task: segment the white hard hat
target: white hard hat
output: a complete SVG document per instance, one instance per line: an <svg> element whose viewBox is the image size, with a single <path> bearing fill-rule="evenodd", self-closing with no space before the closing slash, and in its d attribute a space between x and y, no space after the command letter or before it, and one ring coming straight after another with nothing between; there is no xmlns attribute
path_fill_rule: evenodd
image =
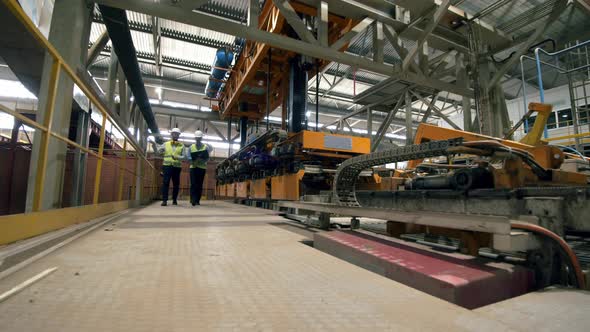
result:
<svg viewBox="0 0 590 332"><path fill-rule="evenodd" d="M179 128L173 128L171 131L171 133L176 133L181 134L181 132Z"/></svg>
<svg viewBox="0 0 590 332"><path fill-rule="evenodd" d="M194 132L196 138L202 138L203 136L203 132L199 130L197 130L196 132L195 130L195 134Z"/></svg>

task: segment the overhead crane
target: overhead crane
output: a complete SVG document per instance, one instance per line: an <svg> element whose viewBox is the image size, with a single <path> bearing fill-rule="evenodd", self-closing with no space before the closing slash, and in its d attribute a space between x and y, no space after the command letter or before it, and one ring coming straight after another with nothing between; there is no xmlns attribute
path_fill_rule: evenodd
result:
<svg viewBox="0 0 590 332"><path fill-rule="evenodd" d="M284 199L297 200L306 193L317 192L318 188L329 188L337 163L344 159L370 152L369 138L330 134L306 130L307 96L307 85L310 77L318 75L330 64L327 60L307 58L293 52L272 48L268 45L247 40L237 61L217 98L220 115L230 123L232 118L240 118L240 130L242 138L242 149L220 164L217 173L218 184L217 191L218 196L247 198L254 197L261 200L274 199ZM269 32L291 36L305 36L308 26L317 25L327 30L327 40L319 42L332 44L353 29L358 21L329 14L327 22L318 22L317 8L298 2L276 1L266 1L259 18L259 28ZM268 124L264 134L258 138L250 137L251 143L245 145L247 121L258 121L265 118L278 107L282 107L282 125L279 131L270 130ZM287 25L285 14L304 17L299 26ZM347 41L332 46L342 50L348 46Z"/></svg>

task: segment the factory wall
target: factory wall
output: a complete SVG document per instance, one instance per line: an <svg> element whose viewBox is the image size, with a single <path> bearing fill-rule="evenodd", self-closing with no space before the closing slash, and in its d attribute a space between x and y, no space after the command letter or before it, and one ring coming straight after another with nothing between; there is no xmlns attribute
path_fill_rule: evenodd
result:
<svg viewBox="0 0 590 332"><path fill-rule="evenodd" d="M23 213L25 209L26 193L31 151L29 145L20 145L14 150L7 144L0 144L0 151L0 176L0 215ZM99 199L99 203L115 201L118 199L120 170L118 165L103 161ZM93 156L88 157L83 204L91 204L93 196L97 158ZM68 153L66 160L66 174L64 178L62 198L62 207L71 207L73 153ZM209 161L204 183L203 196L207 199L213 199L215 188L215 169L218 161ZM181 175L179 200L188 200L190 193L189 163L184 163ZM135 180L133 174L124 171L123 186L123 200L135 198ZM158 199L161 195L161 188L162 178L160 174L162 167L162 160L150 158L150 162L156 166L156 180L155 184ZM126 169L135 170L136 164L135 157L128 156L126 162ZM147 178L143 184L145 192L154 186ZM109 159L116 163L120 162L120 157L115 155L105 155Z"/></svg>

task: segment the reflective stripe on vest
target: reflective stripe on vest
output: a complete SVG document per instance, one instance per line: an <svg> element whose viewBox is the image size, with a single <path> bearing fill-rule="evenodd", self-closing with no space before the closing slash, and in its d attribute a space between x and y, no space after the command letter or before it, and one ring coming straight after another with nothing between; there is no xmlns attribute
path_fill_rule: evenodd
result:
<svg viewBox="0 0 590 332"><path fill-rule="evenodd" d="M166 166L182 167L181 161L180 159L182 156L183 148L183 144L179 143L173 147L171 141L169 141L165 143L165 149L163 165ZM177 159L175 160L172 158L173 154Z"/></svg>
<svg viewBox="0 0 590 332"><path fill-rule="evenodd" d="M200 159L198 160L192 160L190 167L191 168L197 168L206 169L207 167L207 160ZM190 147L190 152L192 153L207 150L207 145L205 144L202 145L201 148L197 148L196 144L192 144Z"/></svg>

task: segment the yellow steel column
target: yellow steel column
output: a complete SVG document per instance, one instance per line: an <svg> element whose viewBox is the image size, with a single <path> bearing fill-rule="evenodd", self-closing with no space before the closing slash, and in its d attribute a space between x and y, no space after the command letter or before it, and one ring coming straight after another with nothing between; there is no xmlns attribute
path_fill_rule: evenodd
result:
<svg viewBox="0 0 590 332"><path fill-rule="evenodd" d="M38 157L37 168L33 201L32 211L35 212L41 209L44 187L47 163L47 153L53 117L58 82L59 80L61 63L58 60L54 59L51 70L47 99L48 97L44 117L44 125L47 131L42 131L40 137L40 148Z"/></svg>
<svg viewBox="0 0 590 332"><path fill-rule="evenodd" d="M119 187L118 196L117 200L120 201L122 200L123 189L124 179L124 174L126 171L126 165L127 145L127 140L125 137L123 148L122 157L120 161L120 166L119 183Z"/></svg>
<svg viewBox="0 0 590 332"><path fill-rule="evenodd" d="M94 191L93 200L93 204L98 204L99 199L100 181L103 157L105 140L105 136L106 128L105 130L107 114L102 112L102 120L100 138L99 145L99 149L97 162L95 176Z"/></svg>

